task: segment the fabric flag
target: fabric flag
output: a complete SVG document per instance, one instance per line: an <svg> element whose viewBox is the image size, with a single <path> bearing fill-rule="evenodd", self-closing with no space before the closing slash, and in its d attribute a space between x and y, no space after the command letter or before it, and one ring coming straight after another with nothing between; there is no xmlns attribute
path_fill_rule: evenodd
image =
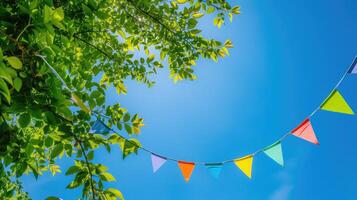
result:
<svg viewBox="0 0 357 200"><path fill-rule="evenodd" d="M321 109L324 110L341 113L354 115L354 113L343 97L338 90L334 90L332 94L327 98L321 106Z"/></svg>
<svg viewBox="0 0 357 200"><path fill-rule="evenodd" d="M98 119L96 121L91 128L90 133L95 133L102 134L109 133L110 131L110 130L103 122Z"/></svg>
<svg viewBox="0 0 357 200"><path fill-rule="evenodd" d="M154 174L167 160L166 159L160 156L153 154L151 154L151 157L153 170Z"/></svg>
<svg viewBox="0 0 357 200"><path fill-rule="evenodd" d="M223 164L222 166L222 163L209 163L205 164L205 165L209 172L211 176L217 179L219 178L222 168Z"/></svg>
<svg viewBox="0 0 357 200"><path fill-rule="evenodd" d="M75 93L72 93L71 96L72 101L78 106L85 112L89 114L90 114L91 111L90 110L83 102Z"/></svg>
<svg viewBox="0 0 357 200"><path fill-rule="evenodd" d="M310 142L315 144L319 144L319 143L316 137L311 123L309 119L306 119L297 127L292 131L290 132L294 135Z"/></svg>
<svg viewBox="0 0 357 200"><path fill-rule="evenodd" d="M281 142L278 142L266 148L263 152L272 159L279 164L279 165L284 166L283 154L282 151Z"/></svg>
<svg viewBox="0 0 357 200"><path fill-rule="evenodd" d="M188 182L190 179L190 177L194 169L195 165L195 164L191 162L179 161L178 160L178 165L180 169L185 180L186 181Z"/></svg>
<svg viewBox="0 0 357 200"><path fill-rule="evenodd" d="M348 72L349 73L353 74L357 74L357 56L356 56Z"/></svg>
<svg viewBox="0 0 357 200"><path fill-rule="evenodd" d="M247 176L251 179L252 175L252 167L253 159L253 155L250 155L246 156L242 158L238 159L234 161L235 165Z"/></svg>

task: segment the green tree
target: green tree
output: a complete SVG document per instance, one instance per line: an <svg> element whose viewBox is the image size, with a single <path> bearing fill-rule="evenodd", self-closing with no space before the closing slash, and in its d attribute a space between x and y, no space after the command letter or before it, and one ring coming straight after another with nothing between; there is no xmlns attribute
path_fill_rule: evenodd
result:
<svg viewBox="0 0 357 200"><path fill-rule="evenodd" d="M221 42L203 37L197 26L199 18L209 13L214 16L213 24L219 28L225 23L227 16L231 21L234 14L239 14L239 6L233 7L224 0L63 0L1 0L0 5L0 172L0 195L17 199L30 199L17 180L24 173L32 173L36 178L45 171L50 171L54 176L62 170L56 163L56 159L65 156L73 158L74 164L66 170L66 175L73 176L73 181L68 184L68 189L82 187L82 199L123 199L121 192L113 188L105 188L104 182L116 181L104 165L93 162L95 148L104 147L109 153L113 145L118 145L123 153L123 158L137 151L141 143L135 139L143 125L143 119L136 114L131 114L119 104L105 105L105 91L110 87L115 87L118 94L126 94L127 90L123 81L130 78L150 86L155 85L151 79L161 67L167 66L174 81L186 79L195 80L193 67L198 59L205 58L216 60L229 54L227 49L232 47L231 41ZM116 127L119 131L128 133L127 139L115 133L92 134L88 132L95 121L96 117L102 120L110 127ZM56 199L54 196L47 199Z"/></svg>

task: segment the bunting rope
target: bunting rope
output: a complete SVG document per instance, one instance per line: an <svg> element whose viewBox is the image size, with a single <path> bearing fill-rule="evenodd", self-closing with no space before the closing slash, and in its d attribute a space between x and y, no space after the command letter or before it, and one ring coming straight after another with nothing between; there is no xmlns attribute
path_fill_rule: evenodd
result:
<svg viewBox="0 0 357 200"><path fill-rule="evenodd" d="M189 162L166 156L157 153L143 146L139 146L124 136L120 134L100 120L98 116L110 119L110 117L98 112L92 112L87 108L83 108L84 104L79 99L73 98L73 92L72 95L72 101L85 111L89 111L88 113L96 115L97 120L92 127L90 132L95 133L104 133L111 132L115 133L126 142L128 142L140 149L151 154L153 172L155 172L167 161L172 161L177 162L180 169L185 180L189 181L191 175L194 169L195 165L205 165L213 177L218 178L223 164L233 163L247 176L251 178L253 159L258 153L264 153L273 160L282 166L284 165L281 144L288 136L293 135L312 143L319 144L312 126L310 120L319 110L323 110L340 113L354 115L353 111L338 90L340 85L344 81L348 74L357 74L357 55L351 64L324 101L314 110L311 113L301 124L294 129L288 132L269 146L260 149L243 157L221 161L222 162L213 162L191 161ZM45 56L39 55L35 55L43 59L46 64L67 90L72 91L56 71L47 61Z"/></svg>

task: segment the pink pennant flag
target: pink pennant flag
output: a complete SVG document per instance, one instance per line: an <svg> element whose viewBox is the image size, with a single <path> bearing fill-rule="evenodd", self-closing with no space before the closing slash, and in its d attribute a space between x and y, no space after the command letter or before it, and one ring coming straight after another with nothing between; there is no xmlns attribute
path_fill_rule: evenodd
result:
<svg viewBox="0 0 357 200"><path fill-rule="evenodd" d="M297 127L292 131L291 132L292 134L305 140L315 144L319 144L319 143L316 137L311 123L309 119L306 119Z"/></svg>
<svg viewBox="0 0 357 200"><path fill-rule="evenodd" d="M154 174L167 160L166 159L160 156L153 154L151 154L151 157L153 170Z"/></svg>

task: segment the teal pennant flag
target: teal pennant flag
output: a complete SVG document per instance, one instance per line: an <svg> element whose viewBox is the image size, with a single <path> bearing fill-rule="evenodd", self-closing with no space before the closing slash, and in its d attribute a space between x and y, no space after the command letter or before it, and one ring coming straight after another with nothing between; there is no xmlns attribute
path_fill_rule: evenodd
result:
<svg viewBox="0 0 357 200"><path fill-rule="evenodd" d="M209 163L205 164L206 167L207 168L210 175L216 179L218 179L220 175L222 168L223 164L222 166L222 163Z"/></svg>
<svg viewBox="0 0 357 200"><path fill-rule="evenodd" d="M279 165L284 166L283 154L282 151L281 142L278 142L268 147L263 151L266 155L279 164Z"/></svg>

